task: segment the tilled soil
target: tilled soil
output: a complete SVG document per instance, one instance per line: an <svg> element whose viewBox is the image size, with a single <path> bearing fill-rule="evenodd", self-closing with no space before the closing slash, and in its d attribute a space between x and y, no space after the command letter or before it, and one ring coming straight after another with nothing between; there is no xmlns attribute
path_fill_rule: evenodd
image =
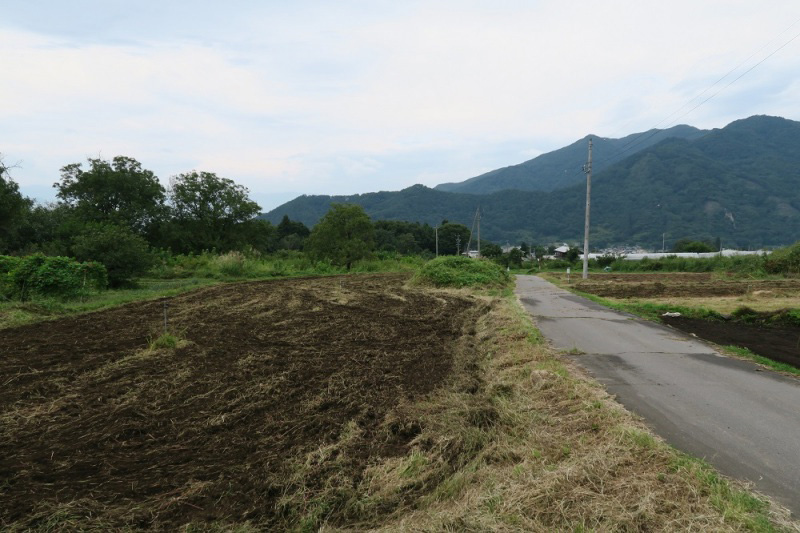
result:
<svg viewBox="0 0 800 533"><path fill-rule="evenodd" d="M719 297L766 293L774 295L795 295L800 293L800 279L759 280L743 279L716 279L708 273L641 273L593 274L589 280L581 280L573 285L575 289L599 296L617 298ZM800 368L800 328L790 325L748 324L736 319L728 321L695 319L683 317L662 317L663 322L689 333L721 345L733 345L747 348L759 355Z"/></svg>
<svg viewBox="0 0 800 533"><path fill-rule="evenodd" d="M800 327L784 326L753 325L736 322L728 322L681 317L661 317L662 322L685 332L692 334L720 345L732 345L746 348L755 353L764 357L800 368Z"/></svg>
<svg viewBox="0 0 800 533"><path fill-rule="evenodd" d="M630 279L625 279L618 275L613 278L607 278L601 275L595 275L592 279L574 284L575 289L604 297L629 298L672 297L696 297L739 296L758 291L768 291L776 294L800 292L800 280L714 280L702 277L689 277L685 275L664 274L660 279L651 274L649 280L640 276Z"/></svg>
<svg viewBox="0 0 800 533"><path fill-rule="evenodd" d="M312 454L347 436L351 453L333 469L325 466L323 453L318 465L305 466L315 475L303 480L310 494L336 476L356 482L370 460L402 453L419 429L399 426L390 415L398 405L420 398L445 383L451 371L458 338L474 326L480 305L465 297L406 288L404 275L368 275L231 284L203 289L168 300L169 326L187 342L175 349L147 350L149 341L163 331L164 301L131 304L111 310L0 331L0 526L31 527L68 527L72 522L112 528L133 527L172 529L191 522L250 523L269 530L281 521L281 497L295 489L297 468Z"/></svg>

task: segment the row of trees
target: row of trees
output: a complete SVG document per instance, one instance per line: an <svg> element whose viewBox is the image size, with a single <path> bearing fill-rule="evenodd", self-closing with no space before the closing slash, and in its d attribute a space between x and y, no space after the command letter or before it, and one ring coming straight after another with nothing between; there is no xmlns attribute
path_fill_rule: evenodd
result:
<svg viewBox="0 0 800 533"><path fill-rule="evenodd" d="M441 254L453 254L465 250L471 236L465 225L445 221L436 229L427 224L393 221L372 222L359 205L336 205L312 230L300 222L286 217L276 226L257 218L261 207L250 199L247 188L210 172L194 171L173 176L167 188L163 187L156 176L131 157L118 156L109 161L99 158L64 166L56 183L57 202L40 206L23 196L0 158L0 254L64 256L74 257L81 261L101 261L107 268L111 285L120 285L150 267L154 249L168 250L174 253L198 253L208 249L220 252L248 249L264 254L282 250L305 250L313 256L349 267L353 262L376 250L409 254L434 254L437 250ZM501 253L492 243L482 243L485 251Z"/></svg>

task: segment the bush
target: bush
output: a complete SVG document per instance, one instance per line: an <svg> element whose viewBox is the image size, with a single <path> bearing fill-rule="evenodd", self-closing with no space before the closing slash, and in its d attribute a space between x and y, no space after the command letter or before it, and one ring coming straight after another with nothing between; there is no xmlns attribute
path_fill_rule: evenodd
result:
<svg viewBox="0 0 800 533"><path fill-rule="evenodd" d="M86 227L83 233L75 238L73 244L73 250L77 259L85 261L89 260L101 262L107 268L109 284L113 287L117 287L129 284L134 276L138 276L146 272L153 262L153 257L148 244L144 239L126 228L109 224L94 224Z"/></svg>
<svg viewBox="0 0 800 533"><path fill-rule="evenodd" d="M496 286L505 286L509 281L509 275L499 266L493 262L485 260L471 259L466 257L452 256L445 256L430 261L423 266L415 278L419 282L432 284L438 287Z"/></svg>
<svg viewBox="0 0 800 533"><path fill-rule="evenodd" d="M7 298L11 298L14 293L14 287L12 273L22 261L20 258L11 256L4 256L0 255L0 297Z"/></svg>
<svg viewBox="0 0 800 533"><path fill-rule="evenodd" d="M41 254L35 254L21 259L16 268L10 272L12 291L12 296L25 301L34 295L59 297L66 299L77 297L91 290L102 289L107 285L107 273L105 267L101 264L91 262L81 263L73 259L65 257L48 257Z"/></svg>
<svg viewBox="0 0 800 533"><path fill-rule="evenodd" d="M793 245L775 250L765 259L764 266L765 270L772 274L785 274L795 275L800 274L800 241Z"/></svg>

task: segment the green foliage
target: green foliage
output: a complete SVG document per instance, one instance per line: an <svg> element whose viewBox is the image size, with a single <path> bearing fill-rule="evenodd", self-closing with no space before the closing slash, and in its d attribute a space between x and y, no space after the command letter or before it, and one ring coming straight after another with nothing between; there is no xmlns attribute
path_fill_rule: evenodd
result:
<svg viewBox="0 0 800 533"><path fill-rule="evenodd" d="M179 336L168 333L164 333L149 342L149 350L159 350L157 349L173 350L181 344L182 340Z"/></svg>
<svg viewBox="0 0 800 533"><path fill-rule="evenodd" d="M463 253L466 249L469 243L470 235L470 230L465 225L451 222L444 222L438 227L439 255L455 255L458 253Z"/></svg>
<svg viewBox="0 0 800 533"><path fill-rule="evenodd" d="M718 251L710 243L699 241L693 241L689 239L680 239L673 244L672 252L679 253L708 253Z"/></svg>
<svg viewBox="0 0 800 533"><path fill-rule="evenodd" d="M225 251L238 249L247 244L247 236L259 225L266 230L265 223L249 222L259 213L260 207L248 197L249 191L244 187L235 183L230 179L218 177L215 173L194 171L189 173L180 174L172 178L170 184L169 197L173 218L167 230L167 239L172 250L184 252L196 252L215 249L219 251Z"/></svg>
<svg viewBox="0 0 800 533"><path fill-rule="evenodd" d="M12 291L11 296L17 299L26 300L33 296L51 296L66 299L75 298L93 290L103 289L107 284L107 276L105 267L101 264L92 262L81 263L73 259L65 257L48 257L41 254L35 254L20 259L8 274Z"/></svg>
<svg viewBox="0 0 800 533"><path fill-rule="evenodd" d="M764 265L764 269L768 272L772 274L796 275L800 274L800 241L790 246L773 251L770 255L765 258Z"/></svg>
<svg viewBox="0 0 800 533"><path fill-rule="evenodd" d="M329 260L332 264L346 267L349 271L354 262L367 257L374 248L374 226L362 207L354 204L334 204L322 220L315 226L306 242L306 248L313 258L318 259Z"/></svg>
<svg viewBox="0 0 800 533"><path fill-rule="evenodd" d="M24 213L30 209L32 202L20 194L18 186L11 178L8 174L7 169L3 162L1 155L0 157L0 253L5 253L11 248L14 238L14 234Z"/></svg>
<svg viewBox="0 0 800 533"><path fill-rule="evenodd" d="M74 238L73 247L74 256L82 261L97 261L103 264L107 271L109 284L113 287L119 287L130 283L133 277L143 275L152 264L153 259L146 241L125 227L108 224L89 224L82 232Z"/></svg>
<svg viewBox="0 0 800 533"><path fill-rule="evenodd" d="M234 251L221 255L209 252L204 252L200 254L174 255L166 251L159 252L155 267L148 273L153 277L161 279L198 278L224 280L247 279L259 279L279 277L311 276L341 274L347 272L344 266L338 266L326 260L314 260L304 253L290 250L281 250L267 257L257 253L239 252ZM422 258L411 256L398 256L394 254L378 252L374 259L366 259L353 263L350 272L391 272L416 271L423 263Z"/></svg>
<svg viewBox="0 0 800 533"><path fill-rule="evenodd" d="M488 258L499 258L503 255L502 248L495 244L488 241L481 241L481 256Z"/></svg>
<svg viewBox="0 0 800 533"><path fill-rule="evenodd" d="M88 159L89 169L84 171L80 163L69 164L61 169L61 181L53 185L58 189L57 197L66 205L73 209L79 220L84 223L108 223L127 227L137 233L144 233L153 222L164 214L164 189L153 172L142 168L141 163L132 158L117 155L111 162L101 159Z"/></svg>
<svg viewBox="0 0 800 533"><path fill-rule="evenodd" d="M754 255L734 256L729 257L717 256L709 258L688 258L673 256L668 256L657 259L646 258L638 261L618 259L611 264L611 269L616 272L650 272L654 271L675 272L726 272L731 274L757 276L766 276L765 264L770 256L752 254Z"/></svg>
<svg viewBox="0 0 800 533"><path fill-rule="evenodd" d="M588 138L584 138L570 145L548 153L543 154L529 161L495 170L459 183L450 183L438 185L436 189L444 191L475 194L488 194L506 189L525 191L548 191L577 183L585 185L585 178L582 172L564 171L576 168L576 162L587 161ZM697 138L706 132L689 126L681 125L657 132L647 132L649 135L634 134L618 139L593 137L594 172L599 173L618 161L623 157L650 147L668 138Z"/></svg>
<svg viewBox="0 0 800 533"><path fill-rule="evenodd" d="M796 183L796 170L800 164L800 122L771 117L751 117L692 140L668 139L632 155L598 172L593 183L591 243L597 247L618 243L636 244L661 250L663 233L670 239L685 236L695 240L715 242L718 237L726 248L751 248L780 245L795 241L800 233L800 190ZM583 238L586 186L579 172L580 183L547 191L500 190L481 196L481 235L497 242L561 242ZM456 221L471 221L475 211L476 195L429 189L423 186L414 186L398 192L379 192L348 197L347 201L360 204L374 219L397 219L433 223L444 218ZM332 201L345 201L345 197L305 196L292 201L265 215L270 221L285 214L313 225ZM585 160L585 142L580 157L572 162ZM553 184L562 185L565 180L553 180Z"/></svg>
<svg viewBox="0 0 800 533"><path fill-rule="evenodd" d="M396 252L404 254L435 254L436 250L434 228L427 224L394 220L380 220L375 223L375 232L376 248L383 251Z"/></svg>
<svg viewBox="0 0 800 533"><path fill-rule="evenodd" d="M416 277L418 282L431 284L440 287L502 287L509 283L510 278L503 268L491 261L475 259L459 256L444 256L432 260L425 264Z"/></svg>

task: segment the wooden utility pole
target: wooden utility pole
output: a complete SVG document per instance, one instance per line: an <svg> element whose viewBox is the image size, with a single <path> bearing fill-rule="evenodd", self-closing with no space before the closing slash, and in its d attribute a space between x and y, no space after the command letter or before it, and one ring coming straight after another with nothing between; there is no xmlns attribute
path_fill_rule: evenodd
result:
<svg viewBox="0 0 800 533"><path fill-rule="evenodd" d="M582 279L588 279L588 266L589 244L590 218L590 207L591 185L592 159L592 140L590 136L589 142L588 155L588 161L584 168L584 170L587 175L586 209L585 214L585 229L584 240L583 263L583 270Z"/></svg>
<svg viewBox="0 0 800 533"><path fill-rule="evenodd" d="M477 216L477 257L479 258L481 257L480 250L480 207L478 207Z"/></svg>

